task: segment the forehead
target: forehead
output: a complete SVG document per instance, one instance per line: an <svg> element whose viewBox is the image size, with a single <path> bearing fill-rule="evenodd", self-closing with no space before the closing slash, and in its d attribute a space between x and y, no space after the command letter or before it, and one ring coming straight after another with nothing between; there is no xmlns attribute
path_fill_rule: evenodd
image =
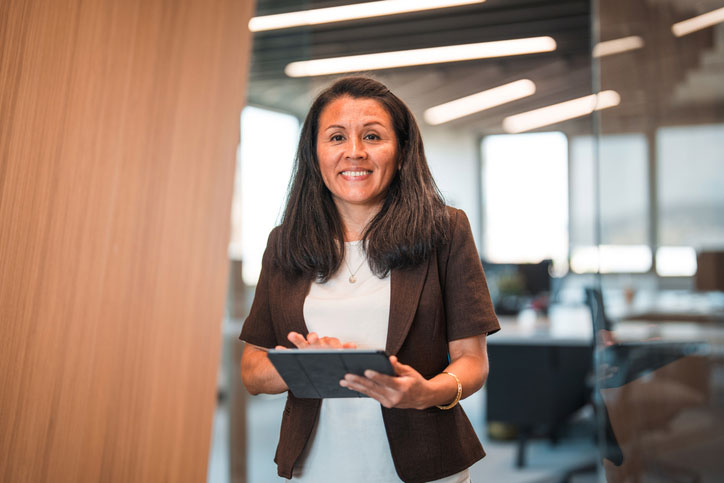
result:
<svg viewBox="0 0 724 483"><path fill-rule="evenodd" d="M360 123L377 122L389 127L392 125L391 118L387 110L379 101L369 98L353 98L348 96L344 96L334 100L325 106L320 115L319 122L320 129L324 129L331 125L341 125L345 126Z"/></svg>

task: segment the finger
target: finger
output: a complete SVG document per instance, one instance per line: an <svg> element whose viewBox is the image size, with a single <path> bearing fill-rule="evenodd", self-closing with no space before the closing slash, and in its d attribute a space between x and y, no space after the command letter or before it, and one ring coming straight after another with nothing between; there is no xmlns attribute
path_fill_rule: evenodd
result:
<svg viewBox="0 0 724 483"><path fill-rule="evenodd" d="M309 344L310 345L314 345L318 343L319 342L319 338L317 333L313 332L310 332L307 337L307 341Z"/></svg>
<svg viewBox="0 0 724 483"><path fill-rule="evenodd" d="M394 390L399 390L397 377L384 374L378 372L373 370L366 370L364 373L365 378L366 378L374 383L385 387Z"/></svg>
<svg viewBox="0 0 724 483"><path fill-rule="evenodd" d="M309 345L306 339L301 334L292 331L288 335L288 340L294 344L298 348L304 348Z"/></svg>
<svg viewBox="0 0 724 483"><path fill-rule="evenodd" d="M280 345L276 345L275 348L277 350L285 350L288 349L284 346Z"/></svg>
<svg viewBox="0 0 724 483"><path fill-rule="evenodd" d="M397 383L392 378L386 379L382 378L376 379L372 379L366 376L358 376L354 374L345 374L345 380L349 383L354 385L355 389L368 395L376 395L387 400L390 400L394 398L395 394L399 393L399 388ZM365 390L360 390L361 387ZM377 372L375 375L379 375Z"/></svg>
<svg viewBox="0 0 724 483"><path fill-rule="evenodd" d="M360 376L353 374L346 374L343 380L346 383L350 386L352 386L357 390L361 388L365 389L365 391L372 390L378 392L381 390L376 388L377 384L373 381L365 377Z"/></svg>
<svg viewBox="0 0 724 483"><path fill-rule="evenodd" d="M378 385L366 378L354 375L355 374L347 374L340 382L340 386L359 392L375 399L384 404L389 404L388 389Z"/></svg>
<svg viewBox="0 0 724 483"><path fill-rule="evenodd" d="M390 361L394 371L398 376L403 376L417 374L416 370L410 366L399 362L396 356L390 356Z"/></svg>
<svg viewBox="0 0 724 483"><path fill-rule="evenodd" d="M350 342L345 342L342 347L346 349L356 349L357 347L358 346L354 343Z"/></svg>
<svg viewBox="0 0 724 483"><path fill-rule="evenodd" d="M335 349L342 348L342 345L338 338L331 337L324 337L320 339L321 346L328 347Z"/></svg>

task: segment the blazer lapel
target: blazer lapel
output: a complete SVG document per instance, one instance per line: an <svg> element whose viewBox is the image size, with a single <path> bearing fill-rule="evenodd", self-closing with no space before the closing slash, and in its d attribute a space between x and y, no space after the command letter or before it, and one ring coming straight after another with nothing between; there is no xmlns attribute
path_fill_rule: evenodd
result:
<svg viewBox="0 0 724 483"><path fill-rule="evenodd" d="M391 287L390 310L386 347L386 351L393 356L399 351L408 333L418 306L423 286L427 276L430 260L430 259L412 268L391 271Z"/></svg>

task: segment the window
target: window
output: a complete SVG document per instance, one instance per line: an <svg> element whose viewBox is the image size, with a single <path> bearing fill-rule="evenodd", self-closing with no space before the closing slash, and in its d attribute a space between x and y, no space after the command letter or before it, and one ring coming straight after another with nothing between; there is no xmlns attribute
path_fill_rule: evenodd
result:
<svg viewBox="0 0 724 483"><path fill-rule="evenodd" d="M652 255L648 242L649 219L648 200L648 147L644 134L601 135L597 146L592 136L576 136L571 139L571 269L578 273L602 271L602 273L630 272L646 272L651 269ZM596 239L596 223L600 219L600 240ZM597 149L599 158L598 171L595 162Z"/></svg>
<svg viewBox="0 0 724 483"><path fill-rule="evenodd" d="M293 116L253 107L245 107L241 117L241 145L237 157L237 165L234 198L232 208L232 230L229 254L232 259L241 259L244 284L256 285L261 268L261 261L269 233L279 221L285 200L287 188L293 165L299 134L299 121Z"/></svg>
<svg viewBox="0 0 724 483"><path fill-rule="evenodd" d="M724 158L721 147L724 136L724 124L710 125L671 127L660 128L657 133L657 150L659 158L657 179L659 219L658 232L659 243L662 247L657 252L657 273L664 276L671 275L688 276L696 271L695 251L704 248L722 248L724 244L724 170Z"/></svg>
<svg viewBox="0 0 724 483"><path fill-rule="evenodd" d="M494 263L536 263L546 259L552 259L557 269L565 267L568 253L568 208L567 139L561 132L511 135L498 135L485 137L482 144L483 159L484 232L483 245L484 259Z"/></svg>

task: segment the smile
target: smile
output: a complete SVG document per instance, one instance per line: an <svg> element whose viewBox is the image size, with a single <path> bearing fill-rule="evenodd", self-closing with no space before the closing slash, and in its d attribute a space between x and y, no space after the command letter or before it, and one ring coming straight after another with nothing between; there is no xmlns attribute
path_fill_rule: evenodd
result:
<svg viewBox="0 0 724 483"><path fill-rule="evenodd" d="M363 171L344 171L341 173L343 176L354 177L359 177L367 175L372 173L372 171L365 170Z"/></svg>

